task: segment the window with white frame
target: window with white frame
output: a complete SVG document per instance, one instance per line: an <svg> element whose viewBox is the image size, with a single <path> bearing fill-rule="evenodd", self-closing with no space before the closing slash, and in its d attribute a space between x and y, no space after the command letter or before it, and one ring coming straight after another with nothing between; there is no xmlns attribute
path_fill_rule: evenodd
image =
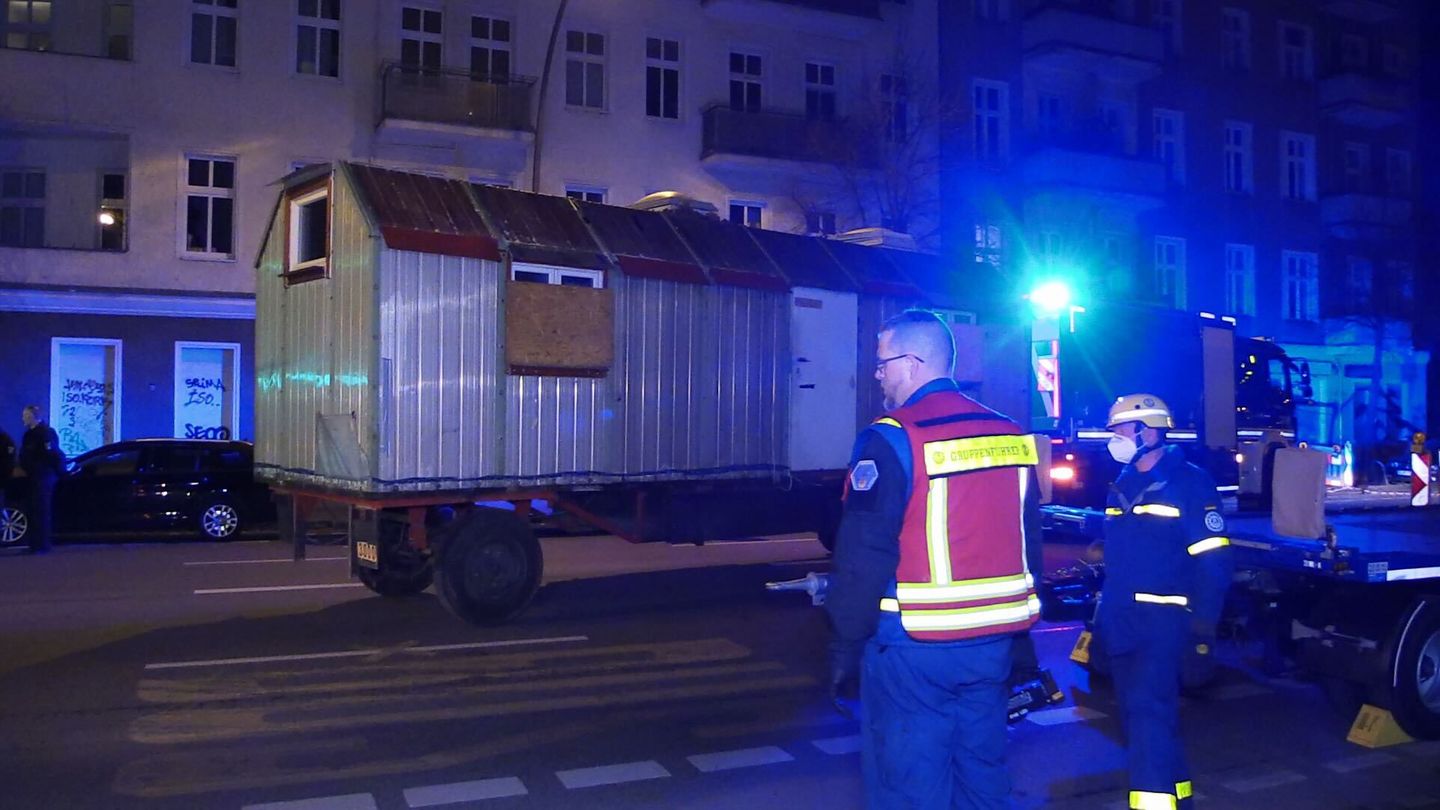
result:
<svg viewBox="0 0 1440 810"><path fill-rule="evenodd" d="M110 0L106 7L104 22L104 31L106 55L110 59L128 60L132 58L133 27L134 10L131 0Z"/></svg>
<svg viewBox="0 0 1440 810"><path fill-rule="evenodd" d="M1348 193L1359 193L1367 190L1370 172L1370 148L1368 144L1356 142L1346 142L1343 147L1343 171L1342 186L1344 191Z"/></svg>
<svg viewBox="0 0 1440 810"><path fill-rule="evenodd" d="M836 234L836 215L833 211L812 210L805 212L806 222L806 234L814 236L828 236Z"/></svg>
<svg viewBox="0 0 1440 810"><path fill-rule="evenodd" d="M1182 238L1157 236L1154 241L1154 288L1157 298L1167 305L1177 309L1184 309L1186 305L1186 240Z"/></svg>
<svg viewBox="0 0 1440 810"><path fill-rule="evenodd" d="M71 458L100 446L120 440L121 419L122 343L119 339L54 337L51 341L50 368L50 425L56 431L62 451Z"/></svg>
<svg viewBox="0 0 1440 810"><path fill-rule="evenodd" d="M443 63L443 16L440 9L406 5L401 8L400 62L410 73L439 71Z"/></svg>
<svg viewBox="0 0 1440 810"><path fill-rule="evenodd" d="M511 279L518 282L549 284L559 286L585 287L600 290L604 285L604 274L598 270L540 265L518 262L513 262L511 268Z"/></svg>
<svg viewBox="0 0 1440 810"><path fill-rule="evenodd" d="M1251 67L1251 20L1249 12L1243 9L1228 7L1222 10L1222 64L1226 69L1247 73Z"/></svg>
<svg viewBox="0 0 1440 810"><path fill-rule="evenodd" d="M1351 302L1360 306L1368 305L1374 290L1374 275L1372 262L1366 258L1352 255L1346 257L1347 279L1347 292Z"/></svg>
<svg viewBox="0 0 1440 810"><path fill-rule="evenodd" d="M1226 121L1224 127L1225 187L1228 192L1246 194L1253 193L1253 158L1252 139L1253 127L1249 122Z"/></svg>
<svg viewBox="0 0 1440 810"><path fill-rule="evenodd" d="M763 227L763 217L764 207L763 203L738 200L731 200L728 206L728 219L732 223L758 228Z"/></svg>
<svg viewBox="0 0 1440 810"><path fill-rule="evenodd" d="M973 0L973 11L976 19L989 22L1001 22L1008 21L1010 14L1010 0Z"/></svg>
<svg viewBox="0 0 1440 810"><path fill-rule="evenodd" d="M979 222L974 225L974 259L977 264L987 264L999 269L1003 263L1003 256L1004 248L1002 232L1000 226L989 222Z"/></svg>
<svg viewBox="0 0 1440 810"><path fill-rule="evenodd" d="M53 3L49 0L8 0L5 30L5 47L19 49L46 51L51 48L51 26Z"/></svg>
<svg viewBox="0 0 1440 810"><path fill-rule="evenodd" d="M655 37L646 37L646 116L674 120L679 118L680 66L680 44L678 40Z"/></svg>
<svg viewBox="0 0 1440 810"><path fill-rule="evenodd" d="M565 37L566 59L566 104L573 107L594 110L605 110L606 36L600 33L575 30L568 30Z"/></svg>
<svg viewBox="0 0 1440 810"><path fill-rule="evenodd" d="M975 156L979 159L990 160L1004 158L1008 152L1008 83L998 81L977 79L972 81L973 132Z"/></svg>
<svg viewBox="0 0 1440 810"><path fill-rule="evenodd" d="M1254 316L1256 311L1255 253L1253 245L1230 243L1225 246L1226 310L1231 314Z"/></svg>
<svg viewBox="0 0 1440 810"><path fill-rule="evenodd" d="M1282 77L1288 79L1307 80L1313 77L1313 35L1310 28L1289 22L1281 22L1279 26L1280 70Z"/></svg>
<svg viewBox="0 0 1440 810"><path fill-rule="evenodd" d="M1411 193L1412 183L1412 171L1411 154L1408 150L1392 149L1386 149L1386 182L1388 192L1393 195L1406 196Z"/></svg>
<svg viewBox="0 0 1440 810"><path fill-rule="evenodd" d="M235 162L234 158L197 155L188 155L185 161L184 190L185 212L183 253L212 258L232 258L234 253L233 245L235 189Z"/></svg>
<svg viewBox="0 0 1440 810"><path fill-rule="evenodd" d="M881 74L879 78L881 113L884 129L884 136L887 141L897 143L906 141L910 133L910 102L907 79L902 75Z"/></svg>
<svg viewBox="0 0 1440 810"><path fill-rule="evenodd" d="M1182 52L1182 0L1155 0L1152 9L1152 23L1154 27L1162 32L1167 49L1172 54L1178 54Z"/></svg>
<svg viewBox="0 0 1440 810"><path fill-rule="evenodd" d="M1281 195L1288 199L1313 201L1316 197L1315 156L1315 137L1311 135L1289 132L1281 132L1280 152L1282 172L1281 177Z"/></svg>
<svg viewBox="0 0 1440 810"><path fill-rule="evenodd" d="M737 111L756 112L762 110L763 94L763 62L759 54L730 51L729 56L729 88L730 108Z"/></svg>
<svg viewBox="0 0 1440 810"><path fill-rule="evenodd" d="M330 215L328 183L323 182L313 189L299 191L287 202L288 244L285 271L287 284L324 278L328 275L328 262L330 243Z"/></svg>
<svg viewBox="0 0 1440 810"><path fill-rule="evenodd" d="M1340 61L1342 68L1360 70L1368 67L1369 55L1369 42L1365 37L1357 34L1342 34L1340 41Z"/></svg>
<svg viewBox="0 0 1440 810"><path fill-rule="evenodd" d="M126 223L128 211L127 188L127 177L125 172L121 170L102 171L99 176L100 192L98 222L98 245L101 250L114 251L122 251L126 249Z"/></svg>
<svg viewBox="0 0 1440 810"><path fill-rule="evenodd" d="M1319 317L1318 262L1317 254L1309 252L1283 251L1282 256L1282 317L1290 320L1317 321Z"/></svg>
<svg viewBox="0 0 1440 810"><path fill-rule="evenodd" d="M40 247L44 245L45 235L45 215L46 175L43 170L28 168L0 168L0 246L13 247Z"/></svg>
<svg viewBox="0 0 1440 810"><path fill-rule="evenodd" d="M513 37L511 21L505 19L476 15L471 17L470 48L470 72L473 77L480 80L501 83L508 81L512 71L513 57Z"/></svg>
<svg viewBox="0 0 1440 810"><path fill-rule="evenodd" d="M1166 168L1168 176L1172 182L1183 185L1185 181L1185 152L1184 113L1175 110L1155 109L1153 113L1153 154Z"/></svg>
<svg viewBox="0 0 1440 810"><path fill-rule="evenodd" d="M236 343L221 343L176 341L174 354L173 436L177 438L223 440L236 438L239 422L238 376L241 347Z"/></svg>
<svg viewBox="0 0 1440 810"><path fill-rule="evenodd" d="M236 67L238 35L238 17L237 0L192 0L190 18L190 59L191 63L230 67Z"/></svg>
<svg viewBox="0 0 1440 810"><path fill-rule="evenodd" d="M1060 133L1063 128L1063 110L1061 97L1055 93L1041 92L1037 94L1037 130L1043 134L1052 136Z"/></svg>
<svg viewBox="0 0 1440 810"><path fill-rule="evenodd" d="M333 77L339 77L341 21L340 12L340 0L298 0L296 31L296 72L300 74Z"/></svg>
<svg viewBox="0 0 1440 810"><path fill-rule="evenodd" d="M1396 78L1407 76L1409 71L1408 56L1406 49L1396 44L1387 43L1382 46L1382 69L1386 74Z"/></svg>
<svg viewBox="0 0 1440 810"><path fill-rule="evenodd" d="M565 197L592 203L605 203L607 198L607 188L588 185L566 185Z"/></svg>
<svg viewBox="0 0 1440 810"><path fill-rule="evenodd" d="M805 94L807 119L816 120L834 120L836 113L836 87L835 66L828 64L813 62L807 62L805 66Z"/></svg>

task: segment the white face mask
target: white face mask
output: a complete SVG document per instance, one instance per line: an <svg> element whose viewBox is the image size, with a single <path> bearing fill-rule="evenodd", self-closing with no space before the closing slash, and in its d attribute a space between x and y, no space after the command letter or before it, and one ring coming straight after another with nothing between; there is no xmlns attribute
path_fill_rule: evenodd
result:
<svg viewBox="0 0 1440 810"><path fill-rule="evenodd" d="M1122 464L1129 464L1140 450L1134 438L1114 434L1109 440L1107 446L1108 451L1115 460Z"/></svg>

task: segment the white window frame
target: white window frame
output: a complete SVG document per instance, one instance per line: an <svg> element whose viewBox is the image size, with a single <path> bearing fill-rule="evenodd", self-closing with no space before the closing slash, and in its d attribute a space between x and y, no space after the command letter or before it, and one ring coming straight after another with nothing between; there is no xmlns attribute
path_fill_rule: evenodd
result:
<svg viewBox="0 0 1440 810"><path fill-rule="evenodd" d="M130 187L129 171L121 169L101 169L97 174L99 189L99 209L102 215L109 212L112 216L118 215L115 224L107 225L97 219L97 227L96 248L103 250L108 250L103 247L104 229L114 227L119 229L121 245L117 248L108 248L116 252L125 252L128 248L128 198ZM122 197L106 197L104 192L105 178L112 175L120 176L124 185Z"/></svg>
<svg viewBox="0 0 1440 810"><path fill-rule="evenodd" d="M443 11L440 7L424 2L410 0L401 4L398 22L399 46L395 57L403 63L404 44L408 39L417 42L418 61L413 65L406 65L410 69L420 72L439 70L445 66L445 23ZM420 29L405 29L404 13L408 8L420 12ZM425 21L428 14L440 15L440 32L430 32L425 30ZM433 65L427 64L425 57L427 43L438 46L437 57Z"/></svg>
<svg viewBox="0 0 1440 810"><path fill-rule="evenodd" d="M595 112L604 112L608 110L610 92L608 86L609 78L608 59L611 48L609 33L573 27L566 27L563 43L565 66L565 104L568 109ZM571 102L570 67L573 63L581 65L580 103ZM589 77L592 66L598 66L600 73L600 99L596 100L589 97ZM592 37L599 37L600 54L593 54L589 51ZM582 48L578 51L572 50L571 35L580 35Z"/></svg>
<svg viewBox="0 0 1440 810"><path fill-rule="evenodd" d="M806 60L804 69L803 84L807 119L823 121L835 121L839 115L838 77L839 69L833 62L815 60ZM823 108L824 101L828 95L830 108L827 115ZM815 75L815 81L811 81L812 67ZM828 72L829 82L824 81Z"/></svg>
<svg viewBox="0 0 1440 810"><path fill-rule="evenodd" d="M685 51L684 44L680 39L663 36L647 36L645 45L646 49L645 72L645 97L646 117L658 120L677 121L681 119L684 106L683 95L684 85L681 68ZM659 108L656 114L652 114L649 107L649 98L652 87L652 81L658 83ZM672 115L666 108L666 90L671 84L674 88L675 108ZM659 43L659 56L652 56L650 49L651 41ZM673 44L675 51L675 59L669 59L666 55L666 47Z"/></svg>
<svg viewBox="0 0 1440 810"><path fill-rule="evenodd" d="M515 45L515 23L511 18L484 13L470 14L470 29L468 39L468 69L473 77L482 77L488 81L505 80L517 75ZM475 70L476 51L481 49L487 52L487 68L482 75ZM476 20L487 20L490 36L486 37L477 37L474 33ZM494 53L506 53L506 69L503 73L494 71ZM508 39L496 39L495 34L495 23L504 23L507 28Z"/></svg>
<svg viewBox="0 0 1440 810"><path fill-rule="evenodd" d="M288 275L317 267L328 273L331 231L333 212L328 184L287 201L288 225L286 274ZM299 254L301 235L299 226L301 209L323 199L326 203L326 249L319 258L299 261Z"/></svg>
<svg viewBox="0 0 1440 810"><path fill-rule="evenodd" d="M1186 165L1185 117L1182 111L1156 108L1152 111L1153 154L1166 168L1171 181L1179 185L1184 185L1186 181Z"/></svg>
<svg viewBox="0 0 1440 810"><path fill-rule="evenodd" d="M1225 187L1228 192L1239 194L1252 194L1254 190L1253 175L1253 125L1248 122L1228 120L1224 123ZM1240 172L1239 183L1237 188L1235 173Z"/></svg>
<svg viewBox="0 0 1440 810"><path fill-rule="evenodd" d="M1287 21L1281 21L1278 26L1279 74L1285 79L1309 81L1314 77L1314 33L1310 27ZM1304 42L1296 47L1286 42L1286 33L1292 30L1300 32Z"/></svg>
<svg viewBox="0 0 1440 810"><path fill-rule="evenodd" d="M1153 27L1161 31L1165 38L1167 52L1173 55L1177 55L1183 53L1183 0L1153 0L1151 21Z"/></svg>
<svg viewBox="0 0 1440 810"><path fill-rule="evenodd" d="M1225 7L1222 11L1222 65L1227 69L1242 72L1248 72L1252 65L1251 28L1251 17L1249 11L1241 8Z"/></svg>
<svg viewBox="0 0 1440 810"><path fill-rule="evenodd" d="M589 289L604 289L604 275L601 271L592 269L564 267L518 262L511 262L510 279L514 281L519 281L518 274L526 274L545 275L547 279L546 283L556 286L582 286L580 285L563 285L563 279L567 277L587 279L591 281ZM537 281L527 281L521 283L540 283Z"/></svg>
<svg viewBox="0 0 1440 810"><path fill-rule="evenodd" d="M1229 313L1237 315L1254 316L1256 311L1255 249L1252 244L1228 243L1225 246L1225 274L1226 306Z"/></svg>
<svg viewBox="0 0 1440 810"><path fill-rule="evenodd" d="M1362 193L1368 190L1370 178L1371 156L1371 148L1369 144L1351 141L1344 142L1342 151L1343 187L1347 193Z"/></svg>
<svg viewBox="0 0 1440 810"><path fill-rule="evenodd" d="M1287 250L1282 252L1282 280L1281 315L1283 319L1314 322L1319 320L1318 293L1318 258L1317 253Z"/></svg>
<svg viewBox="0 0 1440 810"><path fill-rule="evenodd" d="M240 343L192 341L175 341L172 370L173 385L172 394L172 433L175 438L186 438L183 434L184 426L181 422L181 406L173 401L179 397L182 386L181 371L183 351L187 349L214 349L232 352L231 379L224 382L232 392L229 418L230 422L229 429L231 439L237 438L240 422L240 390L239 386L241 370L242 347Z"/></svg>
<svg viewBox="0 0 1440 810"><path fill-rule="evenodd" d="M184 42L185 49L185 63L192 65L199 65L222 70L238 71L240 67L240 33L238 15L238 2L232 7L223 6L213 2L201 2L201 0L191 0L186 18ZM194 17L201 14L215 18L227 18L233 21L235 29L235 44L234 65L224 65L216 63L216 41L218 26L211 20L210 62L198 62L193 59Z"/></svg>
<svg viewBox="0 0 1440 810"><path fill-rule="evenodd" d="M54 18L55 4L52 0L19 0L25 7L24 22L7 22L4 26L5 36L4 45L8 48L41 51L49 51L53 44L51 33ZM36 23L36 6L44 6L44 21ZM11 2L4 3L7 16Z"/></svg>
<svg viewBox="0 0 1440 810"><path fill-rule="evenodd" d="M46 169L28 166L0 166L0 174L17 174L21 176L21 195L13 197L0 197L0 209L12 209L21 211L21 243L14 245L5 245L5 247L44 247L47 241L45 233L46 228L47 208L46 202L49 192L50 181ZM37 208L40 212L40 240L38 244L27 244L23 238L25 232L24 211ZM26 176L40 174L43 188L41 195L37 197L28 195L25 191ZM3 187L0 187L0 195L3 195Z"/></svg>
<svg viewBox="0 0 1440 810"><path fill-rule="evenodd" d="M587 202L604 204L608 202L608 188L601 186L586 184L571 184L567 183L564 188L564 193L567 198L576 199Z"/></svg>
<svg viewBox="0 0 1440 810"><path fill-rule="evenodd" d="M183 154L181 158L177 244L180 258L209 261L235 261L239 229L239 208L236 196L236 187L239 181L239 161L237 157L217 154L196 152ZM211 199L207 221L211 230L206 239L213 239L214 217L214 199L223 198L231 200L231 252L225 253L209 250L192 250L188 245L188 201L191 196L204 197ZM229 162L232 167L232 185L229 189L210 186L190 186L188 178L190 160L219 161ZM212 179L214 170L212 164L210 172Z"/></svg>
<svg viewBox="0 0 1440 810"><path fill-rule="evenodd" d="M1282 198L1303 201L1314 201L1316 197L1316 162L1315 149L1316 139L1314 135L1283 130L1280 134L1279 154L1280 158L1280 193Z"/></svg>
<svg viewBox="0 0 1440 810"><path fill-rule="evenodd" d="M727 203L727 221L735 223L733 218L734 208L739 207L744 209L741 222L737 223L748 227L765 228L765 213L766 207L765 203L752 199L729 199ZM755 220L751 221L751 212L756 214Z"/></svg>
<svg viewBox="0 0 1440 810"><path fill-rule="evenodd" d="M1155 290L1158 297L1173 308L1182 310L1186 308L1187 267L1186 256L1186 239L1181 237L1155 236L1154 241L1154 274Z"/></svg>
<svg viewBox="0 0 1440 810"><path fill-rule="evenodd" d="M977 78L972 80L971 87L972 114L973 118L972 133L974 156L979 160L1001 160L1007 157L1009 152L1009 82ZM993 102L989 97L993 92Z"/></svg>
<svg viewBox="0 0 1440 810"><path fill-rule="evenodd" d="M1412 193L1413 185L1413 164L1410 150L1387 148L1386 153L1386 188L1388 193L1393 196L1408 196Z"/></svg>
<svg viewBox="0 0 1440 810"><path fill-rule="evenodd" d="M1004 259L1004 232L999 224L989 221L982 221L974 224L974 261L978 264L988 264L996 268L1002 267Z"/></svg>
<svg viewBox="0 0 1440 810"><path fill-rule="evenodd" d="M766 56L754 50L731 48L727 51L728 98L731 110L748 112L764 111L766 93L764 83ZM734 106L735 90L738 84L742 91L743 106L738 108ZM750 95L752 87L756 94L757 103L752 110L750 103ZM737 56L741 57L742 70L737 72L734 68L734 63ZM751 59L755 60L756 71L750 71Z"/></svg>
<svg viewBox="0 0 1440 810"><path fill-rule="evenodd" d="M339 79L344 61L342 22L344 15L342 9L344 4L343 0L334 0L338 17L334 19L323 16L326 0L316 0L316 16L300 14L298 3L294 3L295 12L294 33L294 47L295 63L293 68L296 75L327 79ZM301 29L308 27L314 29L315 62L313 71L304 71L299 68L300 44L304 35ZM335 72L331 74L322 71L321 44L324 31L333 31L337 42Z"/></svg>
<svg viewBox="0 0 1440 810"><path fill-rule="evenodd" d="M85 345L109 347L113 349L114 365L113 397L109 420L108 431L111 435L97 447L122 440L123 365L123 343L122 339L55 336L51 338L49 399L48 422L58 433L64 426L62 422L63 410L61 376L56 370L62 345Z"/></svg>

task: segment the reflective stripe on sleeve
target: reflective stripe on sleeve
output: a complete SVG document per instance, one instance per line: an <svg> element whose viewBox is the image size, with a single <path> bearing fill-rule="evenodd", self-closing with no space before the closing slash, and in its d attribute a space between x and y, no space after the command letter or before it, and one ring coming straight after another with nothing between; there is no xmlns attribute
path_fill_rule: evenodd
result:
<svg viewBox="0 0 1440 810"><path fill-rule="evenodd" d="M1124 514L1124 510L1117 507L1107 507L1105 510L1105 516L1120 516Z"/></svg>
<svg viewBox="0 0 1440 810"><path fill-rule="evenodd" d="M1181 800L1190 799L1193 795L1193 783L1189 780L1176 783L1176 793L1177 799Z"/></svg>
<svg viewBox="0 0 1440 810"><path fill-rule="evenodd" d="M1143 603L1175 605L1184 607L1188 605L1188 598L1183 595L1161 595L1145 593L1135 593L1135 601Z"/></svg>
<svg viewBox="0 0 1440 810"><path fill-rule="evenodd" d="M889 597L885 597L880 600L880 611L896 613L900 612L899 604L897 599Z"/></svg>
<svg viewBox="0 0 1440 810"><path fill-rule="evenodd" d="M903 426L895 419L888 417L882 417L875 420L873 424L881 424L903 429Z"/></svg>
<svg viewBox="0 0 1440 810"><path fill-rule="evenodd" d="M1228 537L1220 536L1212 536L1197 542L1191 545L1187 548L1188 553L1193 556L1209 551L1230 545L1230 541Z"/></svg>
<svg viewBox="0 0 1440 810"><path fill-rule="evenodd" d="M1182 515L1178 507L1162 504L1141 504L1133 507L1132 513L1138 515L1151 515L1170 518L1178 518Z"/></svg>
<svg viewBox="0 0 1440 810"><path fill-rule="evenodd" d="M1172 794L1142 791L1129 791L1129 810L1176 810L1178 798Z"/></svg>

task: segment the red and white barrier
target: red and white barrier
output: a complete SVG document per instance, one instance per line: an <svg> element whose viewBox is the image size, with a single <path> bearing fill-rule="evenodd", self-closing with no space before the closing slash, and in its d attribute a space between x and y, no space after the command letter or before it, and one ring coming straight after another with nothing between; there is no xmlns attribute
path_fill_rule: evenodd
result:
<svg viewBox="0 0 1440 810"><path fill-rule="evenodd" d="M1430 502L1430 470L1431 456L1427 453L1412 453L1411 458L1411 506L1428 506Z"/></svg>

